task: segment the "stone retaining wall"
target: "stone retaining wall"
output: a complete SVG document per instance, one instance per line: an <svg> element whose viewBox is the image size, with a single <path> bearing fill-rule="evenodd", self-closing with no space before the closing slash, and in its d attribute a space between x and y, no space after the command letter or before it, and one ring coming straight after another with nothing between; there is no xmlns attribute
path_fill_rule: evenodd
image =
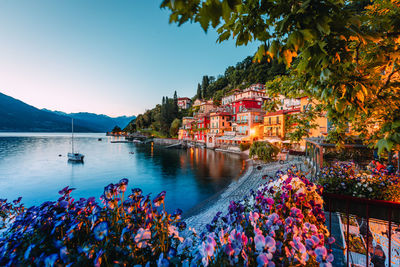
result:
<svg viewBox="0 0 400 267"><path fill-rule="evenodd" d="M180 143L180 140L176 139L160 138L155 138L153 139L154 143L154 144L159 145L171 145Z"/></svg>

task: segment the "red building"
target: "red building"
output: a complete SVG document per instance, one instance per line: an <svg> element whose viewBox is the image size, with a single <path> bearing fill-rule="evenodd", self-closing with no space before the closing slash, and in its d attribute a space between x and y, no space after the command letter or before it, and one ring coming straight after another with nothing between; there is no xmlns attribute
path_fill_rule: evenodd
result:
<svg viewBox="0 0 400 267"><path fill-rule="evenodd" d="M178 103L177 103L179 108L182 109L186 109L190 108L192 102L190 98L186 97L181 97L183 98L178 98Z"/></svg>
<svg viewBox="0 0 400 267"><path fill-rule="evenodd" d="M252 99L247 98L245 99L241 99L233 102L232 104L232 108L233 120L236 120L236 114L244 111L250 109L260 109L262 108L263 100L261 99L256 99L252 98Z"/></svg>
<svg viewBox="0 0 400 267"><path fill-rule="evenodd" d="M194 134L194 139L200 142L206 142L206 136L209 130L210 122L210 116L208 115L200 115L197 119L197 128L195 133Z"/></svg>

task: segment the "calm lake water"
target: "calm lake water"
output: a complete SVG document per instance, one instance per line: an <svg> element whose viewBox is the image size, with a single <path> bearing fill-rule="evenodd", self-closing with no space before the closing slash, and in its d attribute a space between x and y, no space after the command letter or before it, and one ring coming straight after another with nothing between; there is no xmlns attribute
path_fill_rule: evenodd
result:
<svg viewBox="0 0 400 267"><path fill-rule="evenodd" d="M116 183L122 178L129 178L129 189L139 186L146 194L151 192L153 197L163 190L167 191L166 200L167 209L171 211L176 208L180 208L185 211L218 192L240 176L245 166L244 159L239 155L216 152L205 149L192 148L187 150L167 149L158 146L146 145L137 145L130 143L111 143L110 140L124 140L113 137L107 137L103 134L75 134L75 149L85 155L84 163L69 163L66 156L71 148L71 138L69 134L42 133L0 133L0 198L15 199L19 196L23 196L23 203L27 206L36 205L48 200L55 200L59 197L58 191L67 185L76 189L72 194L74 198L95 196L97 199L102 194L104 187L110 183ZM102 137L102 141L97 140Z"/></svg>

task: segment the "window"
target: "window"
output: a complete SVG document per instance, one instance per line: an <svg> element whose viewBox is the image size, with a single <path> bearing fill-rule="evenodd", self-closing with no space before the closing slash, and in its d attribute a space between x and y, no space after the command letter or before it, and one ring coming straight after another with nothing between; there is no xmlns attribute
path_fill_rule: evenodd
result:
<svg viewBox="0 0 400 267"><path fill-rule="evenodd" d="M271 124L271 117L269 117L269 124Z"/></svg>
<svg viewBox="0 0 400 267"><path fill-rule="evenodd" d="M276 117L276 123L279 124L279 117Z"/></svg>
<svg viewBox="0 0 400 267"><path fill-rule="evenodd" d="M224 122L222 122L222 127L224 127Z"/></svg>

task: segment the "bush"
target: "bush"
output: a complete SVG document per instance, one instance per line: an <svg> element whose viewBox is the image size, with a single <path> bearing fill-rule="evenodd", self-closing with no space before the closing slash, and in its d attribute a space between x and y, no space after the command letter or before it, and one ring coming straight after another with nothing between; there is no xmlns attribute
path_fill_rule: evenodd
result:
<svg viewBox="0 0 400 267"><path fill-rule="evenodd" d="M279 148L270 143L266 142L254 142L251 146L250 148L249 155L250 158L254 158L256 157L260 160L268 162L273 160L279 152Z"/></svg>
<svg viewBox="0 0 400 267"><path fill-rule="evenodd" d="M251 145L250 143L240 143L240 145L239 146L241 151L244 151L249 149Z"/></svg>

